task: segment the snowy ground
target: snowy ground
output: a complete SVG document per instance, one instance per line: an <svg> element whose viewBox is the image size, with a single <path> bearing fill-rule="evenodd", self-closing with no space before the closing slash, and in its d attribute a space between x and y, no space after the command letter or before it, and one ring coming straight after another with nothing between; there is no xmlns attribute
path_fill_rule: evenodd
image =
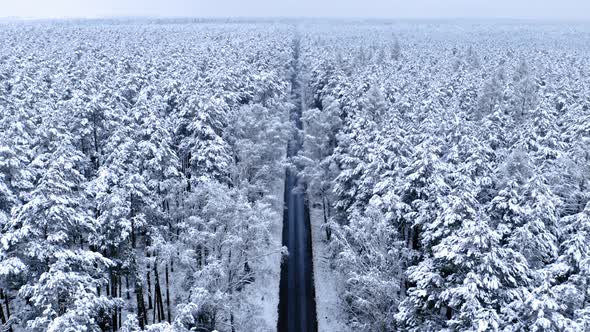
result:
<svg viewBox="0 0 590 332"><path fill-rule="evenodd" d="M271 228L271 243L267 251L274 253L263 258L261 272L257 275L254 283L248 286L245 290L248 301L256 307L261 308L261 312L251 314L262 317L262 321L260 325L256 326L256 330L252 332L275 331L277 326L278 316L280 274L280 266L281 258L280 249L282 245L283 211L284 199L284 176L275 184L274 195L274 204L278 218ZM237 331L243 331L238 323ZM243 332L251 332L250 330Z"/></svg>
<svg viewBox="0 0 590 332"><path fill-rule="evenodd" d="M341 289L342 281L337 273L330 266L330 262L327 256L327 245L325 231L321 229L323 221L321 209L311 209L310 213L312 228L314 271L315 286L318 326L319 332L346 332L351 330L344 324L345 318L338 294L338 289Z"/></svg>

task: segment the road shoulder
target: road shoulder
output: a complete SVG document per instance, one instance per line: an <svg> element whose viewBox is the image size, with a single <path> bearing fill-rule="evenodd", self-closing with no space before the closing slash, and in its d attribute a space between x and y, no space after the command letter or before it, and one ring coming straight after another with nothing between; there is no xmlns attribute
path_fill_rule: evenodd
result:
<svg viewBox="0 0 590 332"><path fill-rule="evenodd" d="M310 211L312 234L313 257L315 290L318 326L318 332L347 332L351 330L345 325L345 317L340 300L341 301L338 290L343 288L343 280L339 273L331 267L331 261L328 255L328 244L325 236L325 232L322 228L323 221L321 209L313 208Z"/></svg>

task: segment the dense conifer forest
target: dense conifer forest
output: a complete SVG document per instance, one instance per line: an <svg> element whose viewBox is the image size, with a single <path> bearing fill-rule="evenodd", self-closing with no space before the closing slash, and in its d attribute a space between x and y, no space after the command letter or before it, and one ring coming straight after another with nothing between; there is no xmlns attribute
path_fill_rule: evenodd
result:
<svg viewBox="0 0 590 332"><path fill-rule="evenodd" d="M295 253L281 243L285 180L297 176L296 192L322 224L318 237L326 251L312 253L325 259L336 288L342 323L351 331L590 331L590 25L515 21L474 22L270 20L122 20L6 21L0 25L0 331L127 331L276 331L279 307L264 309L279 304L279 265ZM317 300L325 285L315 282Z"/></svg>

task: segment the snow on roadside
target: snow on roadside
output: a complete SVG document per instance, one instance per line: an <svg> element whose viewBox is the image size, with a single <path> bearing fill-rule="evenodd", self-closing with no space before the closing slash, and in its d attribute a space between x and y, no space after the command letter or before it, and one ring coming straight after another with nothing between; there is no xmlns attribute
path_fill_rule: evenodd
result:
<svg viewBox="0 0 590 332"><path fill-rule="evenodd" d="M250 314L251 316L246 315L245 319L259 316L262 320L261 324L257 326L255 331L249 330L243 330L248 324L240 326L239 321L236 327L236 331L253 332L276 331L278 320L278 310L280 285L280 269L282 240L284 193L284 183L285 178L281 177L276 183L273 192L273 207L276 213L277 219L272 225L270 230L271 236L270 240L271 242L267 250L271 254L262 258L260 272L255 277L255 281L244 289L245 295L248 301L261 311Z"/></svg>
<svg viewBox="0 0 590 332"><path fill-rule="evenodd" d="M314 274L318 327L319 332L346 332L351 330L345 324L345 316L340 300L338 289L342 289L343 282L338 272L331 268L328 256L325 232L321 227L323 223L322 213L322 209L311 209L310 214L312 230L312 235Z"/></svg>

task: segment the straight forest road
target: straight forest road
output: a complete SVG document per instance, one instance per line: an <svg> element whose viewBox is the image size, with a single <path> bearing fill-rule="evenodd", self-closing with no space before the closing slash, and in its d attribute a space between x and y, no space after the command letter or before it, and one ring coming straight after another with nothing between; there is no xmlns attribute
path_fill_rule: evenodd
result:
<svg viewBox="0 0 590 332"><path fill-rule="evenodd" d="M299 181L295 172L287 169L286 173L284 198L283 231L282 241L289 251L289 255L283 261L281 265L280 297L279 306L279 316L277 328L279 332L317 332L317 325L312 252L310 216L308 202L306 198L305 190L293 190L298 187ZM303 105L301 95L299 72L299 39L295 38L293 45L293 70L291 78L292 88L291 97L295 106L291 113L291 119L300 131L302 127L301 116ZM302 144L299 134L295 132L294 137L288 142L287 157L294 157L301 148Z"/></svg>

